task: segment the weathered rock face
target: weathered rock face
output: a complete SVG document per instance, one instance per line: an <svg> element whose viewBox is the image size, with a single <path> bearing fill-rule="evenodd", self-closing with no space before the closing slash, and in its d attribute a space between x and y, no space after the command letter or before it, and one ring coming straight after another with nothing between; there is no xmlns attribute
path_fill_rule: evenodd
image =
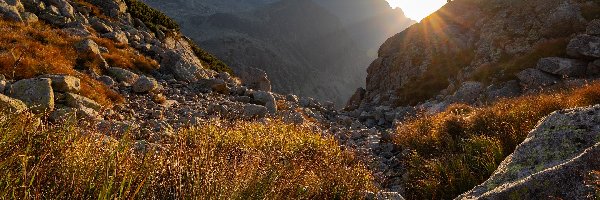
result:
<svg viewBox="0 0 600 200"><path fill-rule="evenodd" d="M248 87L249 88L254 90L258 90L270 92L271 90L271 82L268 78L266 72L260 69L256 68L247 68L249 69L241 70L239 71L238 75L242 81L242 83Z"/></svg>
<svg viewBox="0 0 600 200"><path fill-rule="evenodd" d="M196 81L203 78L207 78L211 76L214 76L214 72L204 69L204 68L201 62L195 55L191 47L188 42L182 39L168 41L167 44L172 50L163 54L161 65L161 70L168 72L174 75L176 79L186 81Z"/></svg>
<svg viewBox="0 0 600 200"><path fill-rule="evenodd" d="M51 79L52 83L52 87L54 91L62 92L66 92L77 93L79 92L81 88L80 79L72 76L64 75L44 75L40 77L43 78L47 78Z"/></svg>
<svg viewBox="0 0 600 200"><path fill-rule="evenodd" d="M24 102L29 108L32 112L37 113L41 113L54 110L54 93L52 87L52 83L51 79L45 78L38 78L36 79L26 79L18 81L11 85L11 88L9 92L9 96L20 100Z"/></svg>
<svg viewBox="0 0 600 200"><path fill-rule="evenodd" d="M17 113L25 111L27 108L27 107L22 101L15 99L9 97L4 95L0 94L0 111L5 111L11 113Z"/></svg>
<svg viewBox="0 0 600 200"><path fill-rule="evenodd" d="M545 199L549 198L568 199L592 199L597 198L597 192L593 185L585 183L586 176L594 170L600 170L600 105L595 106L555 112L546 118L530 133L525 141L517 147L514 153L505 159L490 179L466 193L456 199L511 199L515 197L522 199Z"/></svg>
<svg viewBox="0 0 600 200"><path fill-rule="evenodd" d="M380 47L379 56L368 69L366 102L378 105L398 104L403 105L421 102L434 97L447 88L450 93L455 91L462 82L476 80L484 82L501 83L497 80L514 79L514 74L526 68L534 68L536 64L509 63L513 61L530 59L536 61L543 57L532 52L542 52L549 55L566 55L565 46L572 34L585 32L588 21L592 19L581 12L584 7L600 7L596 2L549 0L504 1L500 0L485 1L479 0L454 0L426 19L389 39ZM595 44L600 41L590 36L578 36L570 46L569 55L588 58L598 57ZM580 73L578 70L565 72L553 67L548 69L555 73L565 74ZM560 47L555 52L547 46ZM576 65L579 70L579 63L570 63ZM511 70L503 70L507 67Z"/></svg>

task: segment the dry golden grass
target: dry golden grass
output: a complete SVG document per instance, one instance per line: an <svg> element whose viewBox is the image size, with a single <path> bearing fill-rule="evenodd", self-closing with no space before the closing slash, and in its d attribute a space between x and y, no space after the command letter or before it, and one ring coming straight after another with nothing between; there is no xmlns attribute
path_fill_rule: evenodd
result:
<svg viewBox="0 0 600 200"><path fill-rule="evenodd" d="M600 83L595 83L582 88L550 94L535 95L503 100L487 107L477 108L464 105L453 105L444 112L430 116L422 116L409 121L399 126L396 131L395 142L403 147L411 150L412 154L406 157L406 162L408 173L406 198L411 199L451 199L486 180L497 167L501 161L515 149L542 118L554 111L563 109L596 104L600 103Z"/></svg>
<svg viewBox="0 0 600 200"><path fill-rule="evenodd" d="M143 153L135 153L134 142L125 138L118 141L99 136L69 123L56 126L34 126L35 122L12 117L14 118L0 120L0 172L0 199L92 199L254 199L352 199L361 198L365 191L375 191L371 174L350 152L341 150L333 138L325 138L319 133L300 126L290 125L275 121L266 123L238 122L232 124L216 121L188 130L180 132L160 148Z"/></svg>

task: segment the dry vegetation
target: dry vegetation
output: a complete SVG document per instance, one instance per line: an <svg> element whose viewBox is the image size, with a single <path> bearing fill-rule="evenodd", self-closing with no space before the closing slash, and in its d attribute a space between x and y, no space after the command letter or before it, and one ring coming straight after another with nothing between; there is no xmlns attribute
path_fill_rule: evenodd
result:
<svg viewBox="0 0 600 200"><path fill-rule="evenodd" d="M0 119L0 175L0 199L137 199L196 199L359 199L366 191L374 191L371 174L350 152L341 150L333 138L323 138L320 133L312 131L307 128L276 122L261 123L255 122L238 122L231 124L215 121L196 128L180 132L163 145L147 152L135 151L136 145L126 137L117 141L70 124L33 126L35 120L22 116Z"/></svg>
<svg viewBox="0 0 600 200"><path fill-rule="evenodd" d="M408 174L406 199L451 199L486 180L504 158L514 151L517 145L521 143L540 119L554 111L568 108L591 105L600 103L600 82L582 88L551 94L545 94L508 99L483 108L477 108L464 105L453 105L444 112L431 116L423 116L409 121L398 127L395 142L403 147L411 150L411 155L406 157Z"/></svg>

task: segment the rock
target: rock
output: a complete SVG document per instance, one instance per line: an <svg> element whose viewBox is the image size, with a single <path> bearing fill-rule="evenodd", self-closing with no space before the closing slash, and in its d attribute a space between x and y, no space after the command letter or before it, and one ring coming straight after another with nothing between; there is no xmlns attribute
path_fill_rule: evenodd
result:
<svg viewBox="0 0 600 200"><path fill-rule="evenodd" d="M177 80L187 81L191 82L196 81L202 78L208 78L208 75L206 71L198 58L190 52L183 54L180 52L174 51L170 51L162 55L161 68L169 73L174 75Z"/></svg>
<svg viewBox="0 0 600 200"><path fill-rule="evenodd" d="M67 75L44 75L39 78L48 78L52 80L52 87L54 91L62 92L66 92L77 93L79 92L81 88L80 79L76 77Z"/></svg>
<svg viewBox="0 0 600 200"><path fill-rule="evenodd" d="M60 11L60 14L65 17L72 18L74 17L74 10L72 6L65 0L49 0L49 2L56 6Z"/></svg>
<svg viewBox="0 0 600 200"><path fill-rule="evenodd" d="M551 74L558 75L564 77L581 77L585 75L588 62L572 59L563 58L555 57L550 57L548 58L543 58L538 61L536 68L540 70Z"/></svg>
<svg viewBox="0 0 600 200"><path fill-rule="evenodd" d="M65 93L65 105L74 108L79 108L77 109L86 108L90 108L96 111L99 111L102 107L101 105L90 99L86 97L71 93Z"/></svg>
<svg viewBox="0 0 600 200"><path fill-rule="evenodd" d="M0 14L3 18L14 21L21 22L23 21L16 6L13 6L8 4L4 1L0 1Z"/></svg>
<svg viewBox="0 0 600 200"><path fill-rule="evenodd" d="M39 20L36 14L28 12L25 12L21 14L22 20L27 23L34 23L39 21Z"/></svg>
<svg viewBox="0 0 600 200"><path fill-rule="evenodd" d="M95 30L102 34L113 32L113 28L107 25L99 19L97 18L93 18L90 20L90 24L94 30Z"/></svg>
<svg viewBox="0 0 600 200"><path fill-rule="evenodd" d="M199 92L208 93L206 92L212 91L217 92L223 94L229 94L229 89L224 81L220 79L216 79L212 78L214 79L202 79L198 80L191 84L192 88Z"/></svg>
<svg viewBox="0 0 600 200"><path fill-rule="evenodd" d="M159 86L158 82L154 79L144 76L142 76L134 83L132 88L134 92L139 93L146 93L157 89Z"/></svg>
<svg viewBox="0 0 600 200"><path fill-rule="evenodd" d="M98 123L97 128L99 132L116 138L120 138L124 136L127 133L129 133L133 131L136 127L131 124L126 122L116 121L109 121L103 120Z"/></svg>
<svg viewBox="0 0 600 200"><path fill-rule="evenodd" d="M519 79L521 86L522 86L527 89L540 89L540 88L552 85L558 82L560 80L559 79L547 73L541 71L537 69L529 68L524 70L517 74L517 78Z"/></svg>
<svg viewBox="0 0 600 200"><path fill-rule="evenodd" d="M303 124L305 120L301 113L294 111L287 111L283 113L282 120L286 123Z"/></svg>
<svg viewBox="0 0 600 200"><path fill-rule="evenodd" d="M119 82L123 82L129 84L134 84L138 79L139 77L140 76L128 70L120 68L114 67L110 67L108 70L109 75L110 75L114 78Z"/></svg>
<svg viewBox="0 0 600 200"><path fill-rule="evenodd" d="M595 19L590 22L589 22L587 27L586 30L586 34L595 36L599 36L600 34L600 19Z"/></svg>
<svg viewBox="0 0 600 200"><path fill-rule="evenodd" d="M247 104L246 106L245 104L243 111L243 115L244 117L249 119L254 118L264 118L268 112L266 107L264 106L251 104Z"/></svg>
<svg viewBox="0 0 600 200"><path fill-rule="evenodd" d="M600 58L600 37L592 36L584 34L581 34L572 39L569 43L567 47L567 54L574 57L581 58Z"/></svg>
<svg viewBox="0 0 600 200"><path fill-rule="evenodd" d="M268 110L269 112L273 114L277 112L277 108L275 99L272 93L264 91L256 91L252 94L255 101L256 100L260 105L264 105Z"/></svg>
<svg viewBox="0 0 600 200"><path fill-rule="evenodd" d="M600 105L554 112L539 123L537 127L529 133L525 141L508 157L503 161L499 167L487 181L468 192L458 197L457 199L510 199L514 197L521 199L546 199L550 198L561 199L594 199L598 193L595 187L585 182L589 172L600 170Z"/></svg>
<svg viewBox="0 0 600 200"><path fill-rule="evenodd" d="M286 101L287 101L291 102L296 103L299 101L297 96L292 94L288 94L287 96L286 94Z"/></svg>
<svg viewBox="0 0 600 200"><path fill-rule="evenodd" d="M49 120L52 122L57 123L62 123L71 120L76 120L75 118L77 114L77 109L76 108L72 108L66 107L64 108L58 108L52 112L49 116Z"/></svg>
<svg viewBox="0 0 600 200"><path fill-rule="evenodd" d="M118 43L124 44L128 44L129 42L126 35L122 32L118 31L113 31L108 33L102 34L102 37L104 37L112 40Z"/></svg>
<svg viewBox="0 0 600 200"><path fill-rule="evenodd" d="M19 113L24 111L27 110L27 105L21 101L17 99L14 99L4 95L0 94L0 111L4 111L8 113Z"/></svg>
<svg viewBox="0 0 600 200"><path fill-rule="evenodd" d="M37 114L54 110L54 93L52 87L52 83L51 79L45 78L37 78L35 79L26 79L18 81L11 85L9 96L20 100L24 102L29 108L32 112Z"/></svg>
<svg viewBox="0 0 600 200"><path fill-rule="evenodd" d="M461 87L449 98L449 101L453 103L466 103L471 104L475 103L480 96L484 89L484 87L483 83L479 82L472 81L468 81L463 83L462 83Z"/></svg>
<svg viewBox="0 0 600 200"><path fill-rule="evenodd" d="M489 102L493 102L498 100L502 98L509 98L519 96L521 93L521 89L518 82L519 81L513 80L507 82L495 85L492 85L487 88L485 96L487 101Z"/></svg>
<svg viewBox="0 0 600 200"><path fill-rule="evenodd" d="M9 83L3 78L0 78L0 94L3 94L5 91Z"/></svg>
<svg viewBox="0 0 600 200"><path fill-rule="evenodd" d="M125 13L127 9L127 7L126 3L122 0L86 0L89 2L97 6L107 15L114 18L119 16Z"/></svg>
<svg viewBox="0 0 600 200"><path fill-rule="evenodd" d="M101 53L98 46L96 42L95 42L91 39L84 39L75 45L76 50L81 54L86 54L101 55Z"/></svg>
<svg viewBox="0 0 600 200"><path fill-rule="evenodd" d="M356 109L359 108L360 105L365 96L366 92L367 91L363 88L358 88L348 101L344 110L351 111Z"/></svg>
<svg viewBox="0 0 600 200"><path fill-rule="evenodd" d="M254 90L258 90L270 92L271 90L271 83L265 71L264 71L260 69L250 67L245 69L238 72L238 76L239 76L242 82L242 84L246 85L247 87Z"/></svg>
<svg viewBox="0 0 600 200"><path fill-rule="evenodd" d="M111 87L116 84L115 83L113 79L109 76L104 75L100 77L97 79L106 85L110 87Z"/></svg>

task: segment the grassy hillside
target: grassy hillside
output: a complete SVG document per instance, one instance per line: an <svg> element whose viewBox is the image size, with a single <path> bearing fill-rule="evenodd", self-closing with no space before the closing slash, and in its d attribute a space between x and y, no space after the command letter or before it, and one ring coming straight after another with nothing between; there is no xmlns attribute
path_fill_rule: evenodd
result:
<svg viewBox="0 0 600 200"><path fill-rule="evenodd" d="M540 120L554 111L569 108L591 105L600 103L600 83L595 83L582 88L550 94L535 95L503 100L490 106L480 108L463 105L455 105L440 114L421 116L406 122L397 128L395 138L395 143L411 150L411 154L404 158L408 168L407 192L405 197L409 199L451 199L481 183L487 179L498 166L503 159L513 152L517 145L521 143Z"/></svg>
<svg viewBox="0 0 600 200"><path fill-rule="evenodd" d="M352 199L361 197L365 192L374 190L371 174L350 152L341 150L333 138L323 138L320 133L311 131L307 128L275 122L262 123L242 122L231 123L215 121L192 129L181 131L160 147L148 146L149 151L143 152L143 145L137 144L126 136L119 140L111 139L86 127L81 127L68 123L60 125L38 124L34 118L19 115L0 118L0 174L0 199L29 199L33 198L58 199L147 199L153 197L160 199L301 199Z"/></svg>

